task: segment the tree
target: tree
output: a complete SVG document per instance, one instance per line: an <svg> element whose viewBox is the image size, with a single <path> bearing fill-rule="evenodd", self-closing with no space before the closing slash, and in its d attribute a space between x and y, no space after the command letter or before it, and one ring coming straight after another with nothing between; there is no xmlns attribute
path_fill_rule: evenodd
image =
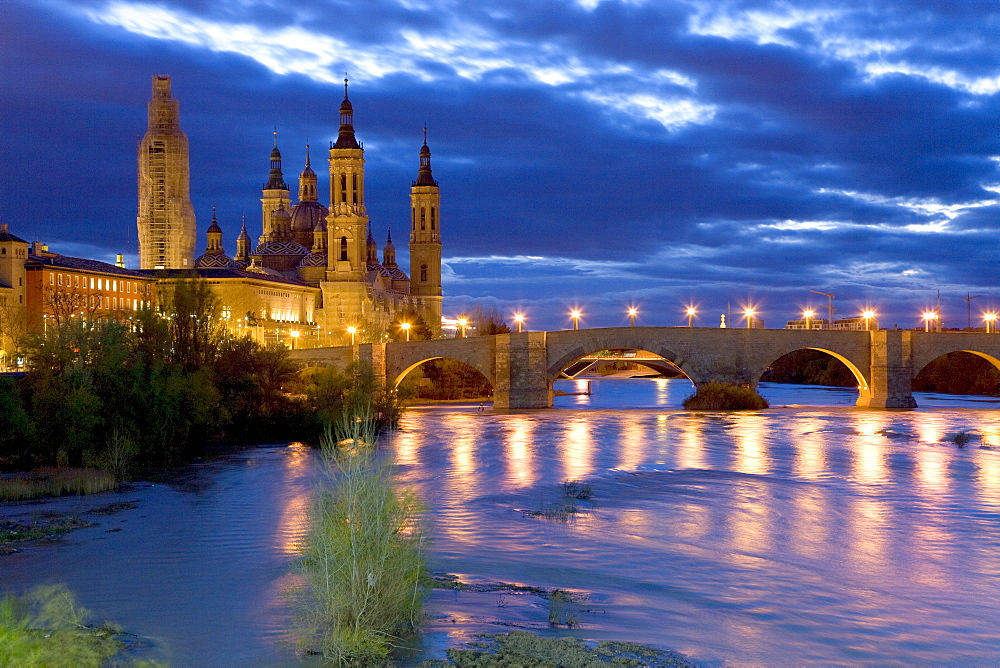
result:
<svg viewBox="0 0 1000 668"><path fill-rule="evenodd" d="M172 360L181 364L189 371L206 364L212 360L225 332L219 316L220 308L218 300L207 282L201 278L181 280L161 289L160 300L161 310L168 319L170 332Z"/></svg>
<svg viewBox="0 0 1000 668"><path fill-rule="evenodd" d="M510 333L510 328L506 323L504 317L498 307L493 302L480 302L475 305L468 314L471 325L475 328L476 334L480 336L484 336Z"/></svg>

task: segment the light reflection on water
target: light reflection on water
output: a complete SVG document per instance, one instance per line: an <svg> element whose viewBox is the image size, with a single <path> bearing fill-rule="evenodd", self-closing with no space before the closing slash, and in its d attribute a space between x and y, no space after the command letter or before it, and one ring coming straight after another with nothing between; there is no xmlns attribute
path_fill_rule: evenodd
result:
<svg viewBox="0 0 1000 668"><path fill-rule="evenodd" d="M1000 429L1000 411L920 410L894 413L852 409L853 393L841 391L840 408L808 408L811 396L795 397L786 387L778 394L805 408L775 409L758 413L689 413L684 411L635 410L634 412L579 408L580 397L564 397L568 410L474 415L480 426L476 461L479 476L441 478L433 466L403 466L399 476L430 497L437 570L552 588L589 592L602 612L585 619L577 634L591 639L622 638L681 650L700 660L774 664L821 662L996 663L1000 661L1000 452L988 447ZM462 410L414 410L405 417L400 438L416 438L427 462L454 448L453 422ZM595 502L589 513L568 524L535 518L516 511L560 501L560 482L575 477L594 484ZM453 601L428 624L433 638L468 639L471 633L507 631L500 611L459 616L470 621L456 629L449 621L462 607ZM625 400L637 406L673 402L687 393L656 382ZM617 381L602 398L605 381L595 381L592 405L637 388ZM961 449L953 441L954 434L967 430L982 438ZM505 467L504 453L512 453L516 436L519 467ZM462 513L448 511L461 499Z"/></svg>
<svg viewBox="0 0 1000 668"><path fill-rule="evenodd" d="M783 665L809 663L1000 664L1000 410L962 410L962 399L947 398L948 408L901 412L857 411L851 391L821 388L764 387L773 406L798 405L755 413L693 413L677 409L691 385L672 381L601 381L593 381L593 396L559 398L566 410L497 413L459 406L409 410L384 449L395 459L399 481L416 488L428 507L432 570L485 579L588 592L591 603L574 635L592 639L623 639L674 648L702 661ZM100 526L71 533L64 543L0 558L0 581L18 591L38 582L66 582L96 614L156 640L160 649L150 657L182 665L286 665L295 658L281 643L291 619L285 595L296 579L290 574L315 479L315 453L299 447L251 449L192 467L168 483L130 491L141 507L101 520ZM508 608L497 608L496 597L472 606L452 593L437 592L429 599L424 658L443 656L443 647L479 632L510 632ZM563 502L560 482L575 477L593 485L594 503L577 502L585 512L565 524L524 513ZM535 603L537 628L548 634L543 600ZM88 499L48 503L70 507L110 500ZM953 435L967 430L974 440L959 449ZM606 410L610 406L639 406L639 411ZM810 408L824 399L834 407Z"/></svg>

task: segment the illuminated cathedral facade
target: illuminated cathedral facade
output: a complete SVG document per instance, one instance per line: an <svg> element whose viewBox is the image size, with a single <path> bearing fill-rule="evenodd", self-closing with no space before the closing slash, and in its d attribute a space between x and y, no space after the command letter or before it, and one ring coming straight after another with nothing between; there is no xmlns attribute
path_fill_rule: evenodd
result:
<svg viewBox="0 0 1000 668"><path fill-rule="evenodd" d="M364 148L355 135L352 105L345 82L338 137L329 147L329 206L321 202L319 181L306 146L305 166L299 175L297 199L293 204L290 186L285 182L276 134L270 157L270 171L261 191L261 229L255 245L244 222L233 256L227 255L215 214L206 234L206 251L194 259L188 239L194 232L194 215L189 215L187 143L179 128L178 107L169 94L169 77L155 77L149 129L139 151L139 238L141 269L180 279L190 267L212 284L227 316L249 331L262 340L282 340L282 323L287 334L295 331L301 345L334 345L348 341L349 327L362 336L360 340L380 340L394 320L419 315L432 333L439 335L442 315L440 186L433 177L426 133L419 154L419 170L410 190L409 253L411 277L399 267L390 232L380 252L371 230L365 206ZM164 160L156 150L164 147L169 151Z"/></svg>

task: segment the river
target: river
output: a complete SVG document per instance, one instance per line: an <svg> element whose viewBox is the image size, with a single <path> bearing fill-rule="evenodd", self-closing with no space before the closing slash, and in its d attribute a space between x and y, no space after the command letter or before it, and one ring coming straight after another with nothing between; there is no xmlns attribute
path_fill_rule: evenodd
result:
<svg viewBox="0 0 1000 668"><path fill-rule="evenodd" d="M854 410L854 392L829 388L762 385L772 409L748 413L692 413L679 408L691 387L685 380L593 380L593 395L558 397L553 410L498 413L467 405L410 409L382 449L396 461L399 482L416 489L427 505L431 569L476 584L500 582L570 591L578 602L576 628L549 629L545 599L528 591L434 591L429 598L423 634L411 660L435 657L478 633L528 628L547 634L633 641L678 650L698 662L713 664L997 664L1000 651L1000 402L981 398L916 395L921 409L903 412ZM65 582L100 619L112 619L146 640L134 656L193 666L295 665L295 653L284 643L291 622L286 593L296 580L291 570L315 479L315 453L300 445L252 448L199 462L156 484L144 483L124 493L0 507L0 516L50 511L85 512L108 501L134 500L138 507L108 516L90 516L99 526L73 532L52 545L29 545L19 554L0 557L0 584L18 592L38 583ZM594 492L590 500L570 500L562 492L566 480L583 480ZM583 381L562 381L563 391L584 389ZM963 448L954 439L964 431L972 438Z"/></svg>

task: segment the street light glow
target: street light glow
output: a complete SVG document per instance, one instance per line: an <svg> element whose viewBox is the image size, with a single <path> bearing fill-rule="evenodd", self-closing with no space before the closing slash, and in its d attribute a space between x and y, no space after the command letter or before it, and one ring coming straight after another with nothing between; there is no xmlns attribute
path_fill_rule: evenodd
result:
<svg viewBox="0 0 1000 668"><path fill-rule="evenodd" d="M513 316L515 322L517 326L517 331L519 334L522 333L522 328L525 317L522 313L517 313Z"/></svg>
<svg viewBox="0 0 1000 668"><path fill-rule="evenodd" d="M751 307L747 307L744 311L744 315L746 318L747 328L752 328L752 325L755 314L755 310Z"/></svg>
<svg viewBox="0 0 1000 668"><path fill-rule="evenodd" d="M865 321L865 328L867 332L870 328L870 320L876 316L875 312L870 309L863 311L862 316Z"/></svg>
<svg viewBox="0 0 1000 668"><path fill-rule="evenodd" d="M574 330L578 329L579 318L580 318L582 314L581 311L575 309L570 312L570 315L573 320L574 326Z"/></svg>
<svg viewBox="0 0 1000 668"><path fill-rule="evenodd" d="M458 318L457 323L460 328L461 332L461 338L465 338L466 334L466 327L469 322L466 316L463 315Z"/></svg>
<svg viewBox="0 0 1000 668"><path fill-rule="evenodd" d="M983 314L983 316L986 325L985 329L986 333L992 333L994 329L995 325L994 324L998 317L996 313L991 312Z"/></svg>
<svg viewBox="0 0 1000 668"><path fill-rule="evenodd" d="M931 321L937 319L938 316L936 312L930 311L926 311L921 315L925 323L925 331L928 332L930 331L930 325Z"/></svg>
<svg viewBox="0 0 1000 668"><path fill-rule="evenodd" d="M411 324L407 322L403 322L400 326L404 331L406 336L406 341L410 341L410 332Z"/></svg>
<svg viewBox="0 0 1000 668"><path fill-rule="evenodd" d="M628 314L630 318L631 322L631 326L634 327L635 325L635 319L638 312L637 307L630 307L628 310Z"/></svg>
<svg viewBox="0 0 1000 668"><path fill-rule="evenodd" d="M355 345L355 335L358 329L354 326L348 326L346 331L350 334L351 340L351 346Z"/></svg>
<svg viewBox="0 0 1000 668"><path fill-rule="evenodd" d="M693 327L693 319L696 313L696 307L690 306L686 310L686 314L688 318L688 327Z"/></svg>

